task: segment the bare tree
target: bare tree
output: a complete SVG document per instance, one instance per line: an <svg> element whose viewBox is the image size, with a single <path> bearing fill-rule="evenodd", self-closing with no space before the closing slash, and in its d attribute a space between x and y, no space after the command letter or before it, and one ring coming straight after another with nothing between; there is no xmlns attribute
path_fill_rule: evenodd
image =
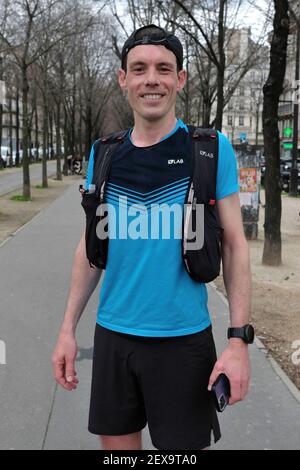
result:
<svg viewBox="0 0 300 470"><path fill-rule="evenodd" d="M28 103L29 82L28 81L28 68L32 65L34 54L32 56L30 49L32 38L34 21L39 13L39 8L40 4L39 0L23 0L15 3L16 9L14 13L16 22L15 26L24 28L25 33L22 39L19 34L16 38L13 33L12 24L9 32L5 35L0 31L0 37L5 45L9 48L10 52L13 54L21 72L22 86L23 120L22 128L23 132L22 138L23 142L23 196L30 199L30 184L29 161L28 153L29 141ZM12 2L7 2L7 7L10 11L10 17L13 13L12 8ZM24 23L22 20L26 18Z"/></svg>
<svg viewBox="0 0 300 470"><path fill-rule="evenodd" d="M22 95L23 114L22 118L23 146L23 197L30 197L30 184L29 161L28 151L29 145L29 137L30 131L28 109L28 95L30 87L29 78L29 70L38 59L47 53L60 42L75 34L71 21L72 17L71 13L74 8L74 3L68 1L62 2L58 0L17 0L19 1L6 0L8 25L5 30L0 30L0 40L6 49L13 55L21 73ZM48 12L54 13L48 23L50 30L48 35L42 35L40 17L41 19ZM88 22L82 26L85 30L95 21L93 16L89 16ZM75 6L79 3L76 0Z"/></svg>
<svg viewBox="0 0 300 470"><path fill-rule="evenodd" d="M192 0L185 2L173 0L180 7L190 22L186 24L181 18L179 22L169 18L165 5L164 8L169 22L175 25L194 40L195 48L195 61L198 72L199 90L203 99L203 124L208 127L213 126L222 131L222 124L223 110L248 71L259 62L262 45L265 37L265 25L262 29L260 37L255 42L251 41L246 56L241 59L238 64L233 64L233 55L231 59L228 52L232 46L231 42L238 30L238 17L242 1L232 2L228 0L206 0L200 4ZM212 106L216 102L215 119L211 121Z"/></svg>
<svg viewBox="0 0 300 470"><path fill-rule="evenodd" d="M85 128L85 154L87 159L93 139L105 130L105 121L107 120L106 105L109 99L113 89L113 76L117 63L116 57L113 53L111 43L111 37L113 30L106 18L103 18L102 27L90 31L88 35L83 39L79 53L81 57L80 64L80 80L79 84L82 94L82 106L81 113Z"/></svg>

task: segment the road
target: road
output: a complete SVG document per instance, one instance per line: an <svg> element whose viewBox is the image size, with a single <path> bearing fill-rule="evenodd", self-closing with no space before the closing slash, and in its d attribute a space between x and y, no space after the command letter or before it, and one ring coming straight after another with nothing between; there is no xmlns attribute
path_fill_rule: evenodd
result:
<svg viewBox="0 0 300 470"><path fill-rule="evenodd" d="M64 312L74 251L83 231L84 217L76 182L20 231L0 247L1 280L0 285L1 310L0 317L0 339L6 344L7 354L6 365L0 365L0 449L37 450L67 450L98 449L97 438L88 433L87 428L93 347L93 337L99 292L99 286L89 301L79 325L77 338L80 351L76 366L80 384L75 392L69 393L55 385L51 368L51 356ZM265 350L257 343L249 347L253 372L251 389L246 401L229 408L219 416L223 438L212 448L218 450L300 450L299 430L300 416L299 393L291 394L279 371L275 372ZM213 287L209 286L209 304L218 352L222 351L227 344L226 335L229 315L227 304ZM143 432L144 450L153 449L149 432L147 427Z"/></svg>
<svg viewBox="0 0 300 470"><path fill-rule="evenodd" d="M23 177L22 168L17 169L9 170L4 170L0 172L0 196L1 196L17 189L23 185ZM30 165L30 173L31 183L36 183L42 180L42 167L41 163ZM48 176L53 176L56 172L56 161L49 161L47 164Z"/></svg>

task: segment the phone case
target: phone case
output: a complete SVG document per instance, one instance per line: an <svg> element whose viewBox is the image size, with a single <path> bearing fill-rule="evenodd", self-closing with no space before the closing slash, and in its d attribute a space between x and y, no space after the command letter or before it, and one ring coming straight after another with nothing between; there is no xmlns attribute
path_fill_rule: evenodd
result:
<svg viewBox="0 0 300 470"><path fill-rule="evenodd" d="M229 380L225 374L220 374L215 382L212 387L212 393L216 408L218 412L223 412L228 404L229 403L230 393L230 384Z"/></svg>

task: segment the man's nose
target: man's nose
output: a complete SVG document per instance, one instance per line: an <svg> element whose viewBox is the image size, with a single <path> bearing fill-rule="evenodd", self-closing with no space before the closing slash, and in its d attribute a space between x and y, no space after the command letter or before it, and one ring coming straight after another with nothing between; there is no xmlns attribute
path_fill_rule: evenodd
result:
<svg viewBox="0 0 300 470"><path fill-rule="evenodd" d="M147 74L145 76L145 85L152 86L159 85L160 83L160 81L159 76L157 72L153 70L148 70Z"/></svg>

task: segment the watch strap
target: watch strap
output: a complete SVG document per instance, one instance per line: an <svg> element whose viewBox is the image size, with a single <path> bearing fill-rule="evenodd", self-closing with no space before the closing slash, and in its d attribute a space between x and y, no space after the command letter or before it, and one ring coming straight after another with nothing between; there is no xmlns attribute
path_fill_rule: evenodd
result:
<svg viewBox="0 0 300 470"><path fill-rule="evenodd" d="M238 327L240 328L235 327L237 328L228 328L228 336L227 334L228 339L233 338L240 338L244 340L246 339L245 335L245 331L244 327Z"/></svg>

